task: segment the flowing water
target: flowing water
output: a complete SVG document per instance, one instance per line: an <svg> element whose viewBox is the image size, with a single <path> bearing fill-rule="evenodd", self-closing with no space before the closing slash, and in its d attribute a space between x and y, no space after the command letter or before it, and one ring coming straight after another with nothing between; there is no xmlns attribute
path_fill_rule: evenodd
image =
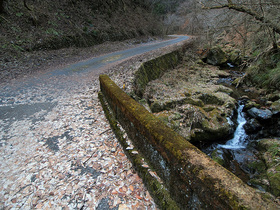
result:
<svg viewBox="0 0 280 210"><path fill-rule="evenodd" d="M238 104L237 115L237 126L232 139L230 139L224 143L215 143L208 147L202 150L211 157L215 159L222 159L222 165L241 179L246 183L248 183L251 172L250 167L247 165L253 160L257 158L252 150L247 148L249 141L249 137L246 133L244 127L246 120L243 112L244 104L240 100ZM229 123L232 124L234 123L228 118Z"/></svg>
<svg viewBox="0 0 280 210"><path fill-rule="evenodd" d="M218 144L219 149L220 148L231 149L242 149L246 148L246 141L247 135L243 126L246 124L246 120L244 116L243 109L244 105L239 104L238 111L237 109L238 114L237 121L238 125L235 131L234 136L234 137L226 142L226 144L222 145L223 144Z"/></svg>

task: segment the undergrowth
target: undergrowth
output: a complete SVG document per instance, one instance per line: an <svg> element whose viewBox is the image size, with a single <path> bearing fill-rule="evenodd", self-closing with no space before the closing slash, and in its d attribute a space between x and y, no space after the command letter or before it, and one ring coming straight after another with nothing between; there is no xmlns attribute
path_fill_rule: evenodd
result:
<svg viewBox="0 0 280 210"><path fill-rule="evenodd" d="M257 61L253 63L247 72L249 81L250 81L255 85L262 88L276 89L280 90L280 48L276 49L272 49L267 52L264 53L258 57Z"/></svg>

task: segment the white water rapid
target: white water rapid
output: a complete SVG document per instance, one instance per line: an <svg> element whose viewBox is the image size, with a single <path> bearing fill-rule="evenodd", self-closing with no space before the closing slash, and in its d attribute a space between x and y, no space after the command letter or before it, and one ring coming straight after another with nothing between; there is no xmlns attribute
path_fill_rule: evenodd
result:
<svg viewBox="0 0 280 210"><path fill-rule="evenodd" d="M242 112L244 105L240 105L240 103L237 112L238 110L238 115L237 119L238 125L234 134L234 137L230 140L227 141L226 144L223 145L219 144L218 147L228 149L240 149L245 148L245 146L246 142L245 142L247 135L244 128L243 127L246 122L246 118L245 120L244 115Z"/></svg>

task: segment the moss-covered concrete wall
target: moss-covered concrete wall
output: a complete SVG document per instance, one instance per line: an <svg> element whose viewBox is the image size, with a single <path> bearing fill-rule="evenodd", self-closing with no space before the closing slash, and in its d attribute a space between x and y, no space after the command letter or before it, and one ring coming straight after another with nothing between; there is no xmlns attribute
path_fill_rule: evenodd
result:
<svg viewBox="0 0 280 210"><path fill-rule="evenodd" d="M167 70L171 69L178 65L178 63L182 60L182 56L183 50L179 49L177 50L153 59L146 62L142 64L135 74L134 85L134 91L136 95L142 98L142 96L145 90L145 88L148 83L149 82L158 78Z"/></svg>
<svg viewBox="0 0 280 210"><path fill-rule="evenodd" d="M168 127L125 93L106 75L100 75L100 84L102 94L107 101L115 116L137 148L141 152L164 182L172 197L182 209L189 209L193 208L198 209L279 209L267 194L262 194L258 192L244 183L237 177L215 162L181 136Z"/></svg>
<svg viewBox="0 0 280 210"><path fill-rule="evenodd" d="M145 158L135 148L131 149L131 145L128 142L119 124L111 110L111 109L101 92L99 92L98 96L103 108L105 114L118 140L124 149L125 153L132 163L138 174L142 179L156 203L161 209L166 209L179 210L180 208L178 204L171 197L169 192L166 187L163 186L161 181L158 177L153 169L149 166L143 165L143 162L146 162Z"/></svg>

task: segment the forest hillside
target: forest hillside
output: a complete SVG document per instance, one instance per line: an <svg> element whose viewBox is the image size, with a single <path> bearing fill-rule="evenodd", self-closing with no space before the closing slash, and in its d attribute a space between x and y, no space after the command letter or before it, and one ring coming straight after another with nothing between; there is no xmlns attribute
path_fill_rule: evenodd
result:
<svg viewBox="0 0 280 210"><path fill-rule="evenodd" d="M59 1L51 0L42 1L32 0L1 0L0 3L0 52L1 62L4 58L7 61L16 57L23 52L46 49L58 49L72 46L79 47L87 47L107 41L116 41L148 35L159 35L161 32L159 23L151 11L150 5L146 1L134 0L63 0Z"/></svg>
<svg viewBox="0 0 280 210"><path fill-rule="evenodd" d="M168 33L180 32L185 34L194 35L199 38L199 45L198 47L200 52L211 52L211 48L219 48L229 57L233 57L227 61L242 70L246 70L245 78L256 86L267 88L280 89L280 54L279 50L280 44L280 2L277 0L270 0L266 1L260 0L247 0L243 1L237 0L224 0L220 1L210 0L200 0L202 1L191 0L187 1L177 1L179 4L174 11L167 13L164 18L165 28ZM232 60L237 59L237 64Z"/></svg>

